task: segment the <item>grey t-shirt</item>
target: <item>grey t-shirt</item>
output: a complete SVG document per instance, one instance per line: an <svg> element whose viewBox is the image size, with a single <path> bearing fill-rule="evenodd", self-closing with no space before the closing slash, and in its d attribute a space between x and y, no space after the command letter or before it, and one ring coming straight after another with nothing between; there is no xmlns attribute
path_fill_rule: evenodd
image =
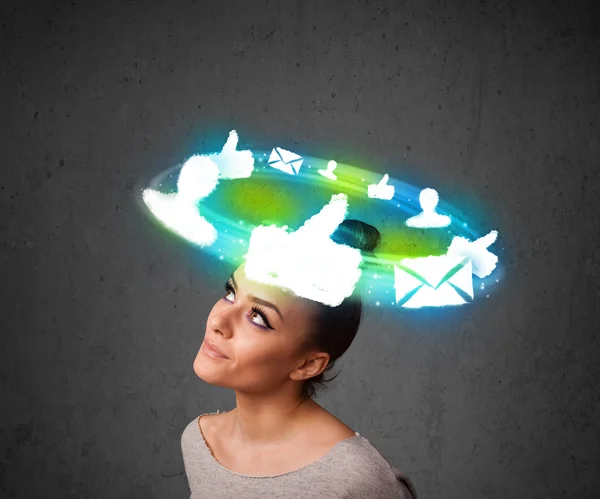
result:
<svg viewBox="0 0 600 499"><path fill-rule="evenodd" d="M201 432L199 425L199 418L205 415L217 413L205 413L191 421L183 431L181 442L185 470L191 492L190 499L230 499L276 498L363 499L417 499L416 491L410 480L399 471L394 468L372 444L358 433L354 436L340 441L325 455L316 461L297 470L282 474L270 476L254 476L241 474L227 469L214 458Z"/></svg>

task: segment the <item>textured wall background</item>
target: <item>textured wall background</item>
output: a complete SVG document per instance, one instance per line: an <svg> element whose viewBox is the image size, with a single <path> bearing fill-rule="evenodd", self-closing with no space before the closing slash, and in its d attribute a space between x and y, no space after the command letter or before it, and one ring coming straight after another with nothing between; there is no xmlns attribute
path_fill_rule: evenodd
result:
<svg viewBox="0 0 600 499"><path fill-rule="evenodd" d="M1 15L1 304L0 496L13 498L146 497L189 497L179 442L184 426L201 412L233 408L234 394L200 381L191 370L211 305L223 294L203 281L228 270L215 264L206 268L194 250L160 233L141 216L134 203L136 184L194 153L219 149L232 128L238 129L241 145L267 149L274 144L348 162L367 157L374 169L422 186L433 184L443 198L498 229L506 273L502 286L488 299L458 313L410 314L368 312L359 335L340 365L342 373L319 402L366 437L414 481L422 498L592 498L600 488L598 413L600 288L600 176L600 9L594 1L294 1L173 1L167 2L2 2Z"/></svg>

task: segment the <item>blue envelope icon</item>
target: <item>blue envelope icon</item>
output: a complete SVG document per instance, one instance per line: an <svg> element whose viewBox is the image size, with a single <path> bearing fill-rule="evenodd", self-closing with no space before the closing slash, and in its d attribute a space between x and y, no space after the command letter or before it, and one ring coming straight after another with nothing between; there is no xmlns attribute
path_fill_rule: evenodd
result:
<svg viewBox="0 0 600 499"><path fill-rule="evenodd" d="M274 148L268 160L269 165L276 169L277 169L292 175L297 175L303 162L303 158L294 153L278 147Z"/></svg>
<svg viewBox="0 0 600 499"><path fill-rule="evenodd" d="M470 258L459 256L440 255L417 258L406 258L400 261L398 265L394 265L394 275L396 295L396 303L407 308L418 308L428 306L439 306L460 305L471 302L473 298L472 265Z"/></svg>

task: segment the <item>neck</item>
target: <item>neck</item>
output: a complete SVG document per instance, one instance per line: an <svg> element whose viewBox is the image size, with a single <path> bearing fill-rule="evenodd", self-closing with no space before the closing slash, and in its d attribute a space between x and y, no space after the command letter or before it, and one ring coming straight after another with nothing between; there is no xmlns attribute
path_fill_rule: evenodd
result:
<svg viewBox="0 0 600 499"><path fill-rule="evenodd" d="M299 435L306 426L301 423L306 422L306 417L320 407L314 400L302 400L296 397L285 397L279 394L275 397L271 397L243 394L236 392L236 408L230 412L230 426L231 438L242 448L253 448L269 446L288 441Z"/></svg>

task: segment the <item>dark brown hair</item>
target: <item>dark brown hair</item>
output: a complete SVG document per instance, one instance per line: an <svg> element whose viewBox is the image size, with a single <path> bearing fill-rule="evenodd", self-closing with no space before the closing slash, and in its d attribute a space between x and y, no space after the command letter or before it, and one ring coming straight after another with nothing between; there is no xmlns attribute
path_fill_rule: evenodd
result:
<svg viewBox="0 0 600 499"><path fill-rule="evenodd" d="M314 349L330 354L330 360L324 371L315 377L305 380L302 390L302 399L308 399L314 398L318 390L326 388L326 384L336 378L337 374L331 378L325 380L325 375L333 368L336 362L347 350L356 336L362 318L362 308L361 287L359 282L354 293L343 301L339 306L333 307L316 303L317 311L313 326L304 339L302 349ZM341 223L330 237L335 243L344 244L359 249L364 257L374 258L373 252L379 244L381 239L381 234L375 227L359 220L347 219ZM363 272L368 264L362 263Z"/></svg>

